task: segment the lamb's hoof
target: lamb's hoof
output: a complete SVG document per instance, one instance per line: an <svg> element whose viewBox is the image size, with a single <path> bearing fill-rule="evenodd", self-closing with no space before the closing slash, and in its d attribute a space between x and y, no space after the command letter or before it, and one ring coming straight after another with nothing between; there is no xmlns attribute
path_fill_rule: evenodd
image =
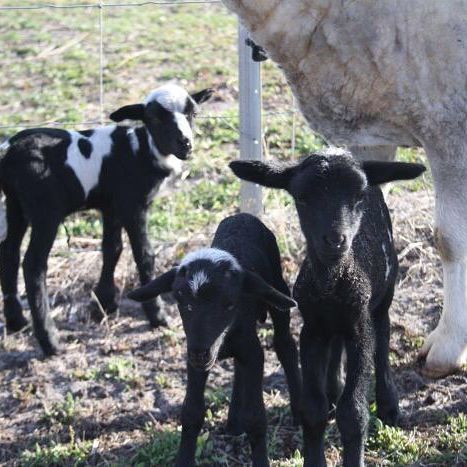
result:
<svg viewBox="0 0 467 467"><path fill-rule="evenodd" d="M168 327L169 324L167 315L164 313L159 312L157 315L148 317L149 323L152 328L164 327Z"/></svg>
<svg viewBox="0 0 467 467"><path fill-rule="evenodd" d="M95 302L91 302L89 310L90 310L90 316L93 321L97 323L100 323L109 315L115 314L118 309L118 305L112 306L110 306L103 308L96 303Z"/></svg>
<svg viewBox="0 0 467 467"><path fill-rule="evenodd" d="M421 371L423 376L434 379L445 377L458 371L465 365L467 365L467 336L450 335L447 331L443 331L440 324L428 337L419 353L419 359L425 361L425 364Z"/></svg>
<svg viewBox="0 0 467 467"><path fill-rule="evenodd" d="M28 326L28 322L24 316L19 316L21 317L17 317L14 319L6 319L6 328L8 333L14 333L18 332L22 330Z"/></svg>
<svg viewBox="0 0 467 467"><path fill-rule="evenodd" d="M39 343L43 352L46 357L50 357L61 354L65 350L60 343L57 335L55 333L44 339L39 339Z"/></svg>
<svg viewBox="0 0 467 467"><path fill-rule="evenodd" d="M384 409L384 408L380 410L378 409L377 415L380 420L386 425L393 426L397 426L399 418L399 411L397 407L396 408L390 409Z"/></svg>
<svg viewBox="0 0 467 467"><path fill-rule="evenodd" d="M231 435L234 436L238 436L242 435L245 431L241 424L240 420L234 419L230 420L228 420L226 427L226 432Z"/></svg>

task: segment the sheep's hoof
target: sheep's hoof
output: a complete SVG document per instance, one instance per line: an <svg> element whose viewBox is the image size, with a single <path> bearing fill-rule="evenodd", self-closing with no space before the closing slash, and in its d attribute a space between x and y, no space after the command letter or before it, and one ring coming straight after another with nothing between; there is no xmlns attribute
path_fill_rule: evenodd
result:
<svg viewBox="0 0 467 467"><path fill-rule="evenodd" d="M238 436L242 435L245 431L240 420L236 418L232 418L234 419L228 419L226 427L226 432L231 435L234 436Z"/></svg>
<svg viewBox="0 0 467 467"><path fill-rule="evenodd" d="M435 379L444 377L457 372L467 363L467 337L462 334L462 329L458 335L450 335L447 331L443 329L442 325L439 325L428 337L419 353L419 360L424 362L424 366L421 371L423 376Z"/></svg>
<svg viewBox="0 0 467 467"><path fill-rule="evenodd" d="M45 356L48 357L58 355L63 352L63 348L60 344L57 337L55 336L51 336L48 340L40 342L40 345Z"/></svg>
<svg viewBox="0 0 467 467"><path fill-rule="evenodd" d="M104 306L93 301L89 305L90 316L93 321L97 323L101 323L107 316L115 313L118 309L118 303L114 302Z"/></svg>
<svg viewBox="0 0 467 467"><path fill-rule="evenodd" d="M148 319L151 327L155 328L162 327L168 327L168 318L166 314L161 312L157 313L159 314L155 315L148 316Z"/></svg>
<svg viewBox="0 0 467 467"><path fill-rule="evenodd" d="M28 326L28 322L24 316L20 315L22 316L16 317L13 319L6 319L6 328L9 334L10 333L14 333L18 332L22 330Z"/></svg>
<svg viewBox="0 0 467 467"><path fill-rule="evenodd" d="M399 411L397 407L396 408L390 409L384 409L384 408L380 410L378 408L377 414L378 418L386 425L393 426L397 426L399 418Z"/></svg>

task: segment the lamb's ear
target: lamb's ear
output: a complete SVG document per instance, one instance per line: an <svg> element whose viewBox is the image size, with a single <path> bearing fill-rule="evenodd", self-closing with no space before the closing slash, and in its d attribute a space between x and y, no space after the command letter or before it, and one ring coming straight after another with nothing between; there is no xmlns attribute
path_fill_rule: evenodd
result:
<svg viewBox="0 0 467 467"><path fill-rule="evenodd" d="M134 104L132 105L127 105L122 107L110 114L110 119L116 122L120 122L124 120L144 120L144 113L145 108L144 104Z"/></svg>
<svg viewBox="0 0 467 467"><path fill-rule="evenodd" d="M156 297L163 293L171 292L173 282L177 273L178 268L173 268L147 284L144 286L134 290L128 293L128 298L136 301L141 302L147 301Z"/></svg>
<svg viewBox="0 0 467 467"><path fill-rule="evenodd" d="M416 178L426 170L425 166L421 164L400 162L363 161L361 166L366 175L368 183L372 186L398 180L408 180Z"/></svg>
<svg viewBox="0 0 467 467"><path fill-rule="evenodd" d="M201 104L205 102L211 98L214 93L215 92L213 88L209 88L202 90L193 94L191 94L192 99L198 104Z"/></svg>
<svg viewBox="0 0 467 467"><path fill-rule="evenodd" d="M230 163L229 166L236 176L244 180L259 184L260 185L273 188L287 189L292 176L294 167L281 166L281 165L269 163L265 163L258 161L241 161L237 160Z"/></svg>
<svg viewBox="0 0 467 467"><path fill-rule="evenodd" d="M282 309L286 310L296 306L296 302L291 298L271 286L258 275L250 271L244 270L243 292L248 294L253 295L277 309Z"/></svg>

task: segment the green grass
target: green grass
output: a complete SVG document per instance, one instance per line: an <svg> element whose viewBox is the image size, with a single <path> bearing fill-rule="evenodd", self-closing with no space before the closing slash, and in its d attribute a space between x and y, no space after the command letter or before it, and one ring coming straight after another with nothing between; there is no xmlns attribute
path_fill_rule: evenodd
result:
<svg viewBox="0 0 467 467"><path fill-rule="evenodd" d="M139 448L137 452L131 460L131 465L138 467L173 465L175 460L179 445L181 433L177 428L167 428L161 431L151 428L149 425L146 430L149 438L148 442ZM212 465L212 460L210 456L212 449L212 443L209 438L209 433L205 432L198 437L195 457L197 465Z"/></svg>
<svg viewBox="0 0 467 467"><path fill-rule="evenodd" d="M21 456L21 465L24 467L61 467L66 465L75 467L85 465L91 453L92 445L92 441L81 441L75 439L75 433L70 426L70 443L51 443L50 445L42 446L37 443L33 449L24 451Z"/></svg>
<svg viewBox="0 0 467 467"><path fill-rule="evenodd" d="M44 414L42 419L50 425L56 424L56 423L64 425L70 425L75 418L77 410L76 401L71 393L67 392L66 396L64 401L53 404L49 407L44 407Z"/></svg>

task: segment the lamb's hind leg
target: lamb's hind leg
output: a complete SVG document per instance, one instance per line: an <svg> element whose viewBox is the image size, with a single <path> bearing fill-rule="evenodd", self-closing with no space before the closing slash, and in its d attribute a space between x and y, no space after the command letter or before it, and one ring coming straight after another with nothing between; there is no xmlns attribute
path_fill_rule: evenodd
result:
<svg viewBox="0 0 467 467"><path fill-rule="evenodd" d="M389 425L396 425L399 416L398 397L397 389L395 385L389 363L389 348L390 332L389 309L392 302L394 289L391 289L386 296L375 312L374 317L375 339L376 337L375 350L376 393L377 411L378 417L385 423Z"/></svg>
<svg viewBox="0 0 467 467"><path fill-rule="evenodd" d="M19 331L27 325L27 321L23 314L22 307L17 295L17 289L18 273L20 258L20 247L27 228L27 222L24 217L19 203L11 197L8 197L6 203L7 215L7 237L0 245L0 278L4 302L4 311L7 330L11 332Z"/></svg>
<svg viewBox="0 0 467 467"><path fill-rule="evenodd" d="M46 282L47 264L48 257L54 241L59 224L59 220L54 220L53 215L49 213L50 217L46 219L32 220L31 239L23 262L23 268L27 294L33 320L35 335L45 355L50 356L58 353L60 349L56 328L54 323L50 316Z"/></svg>
<svg viewBox="0 0 467 467"><path fill-rule="evenodd" d="M121 236L122 230L122 224L116 216L114 212L103 212L103 235L102 246L103 264L100 279L95 291L96 296L102 309L107 313L114 313L118 307L117 298L119 291L114 281L114 272L122 251L122 240ZM92 317L97 321L101 321L103 317L101 309L97 304L92 304Z"/></svg>
<svg viewBox="0 0 467 467"><path fill-rule="evenodd" d="M286 377L289 391L292 415L295 424L299 424L300 415L301 379L298 363L298 351L294 340L290 332L290 311L270 309L270 312L273 323L274 331L273 343L275 351L284 370Z"/></svg>
<svg viewBox="0 0 467 467"><path fill-rule="evenodd" d="M426 148L427 154L430 159L436 192L435 221L435 243L440 253L443 267L444 297L444 309L436 329L428 336L420 353L422 357L426 357L425 374L432 377L441 377L456 371L467 364L467 186L467 159L463 159L461 155L451 155L452 161L447 157L442 159L439 154L433 154L432 150Z"/></svg>

